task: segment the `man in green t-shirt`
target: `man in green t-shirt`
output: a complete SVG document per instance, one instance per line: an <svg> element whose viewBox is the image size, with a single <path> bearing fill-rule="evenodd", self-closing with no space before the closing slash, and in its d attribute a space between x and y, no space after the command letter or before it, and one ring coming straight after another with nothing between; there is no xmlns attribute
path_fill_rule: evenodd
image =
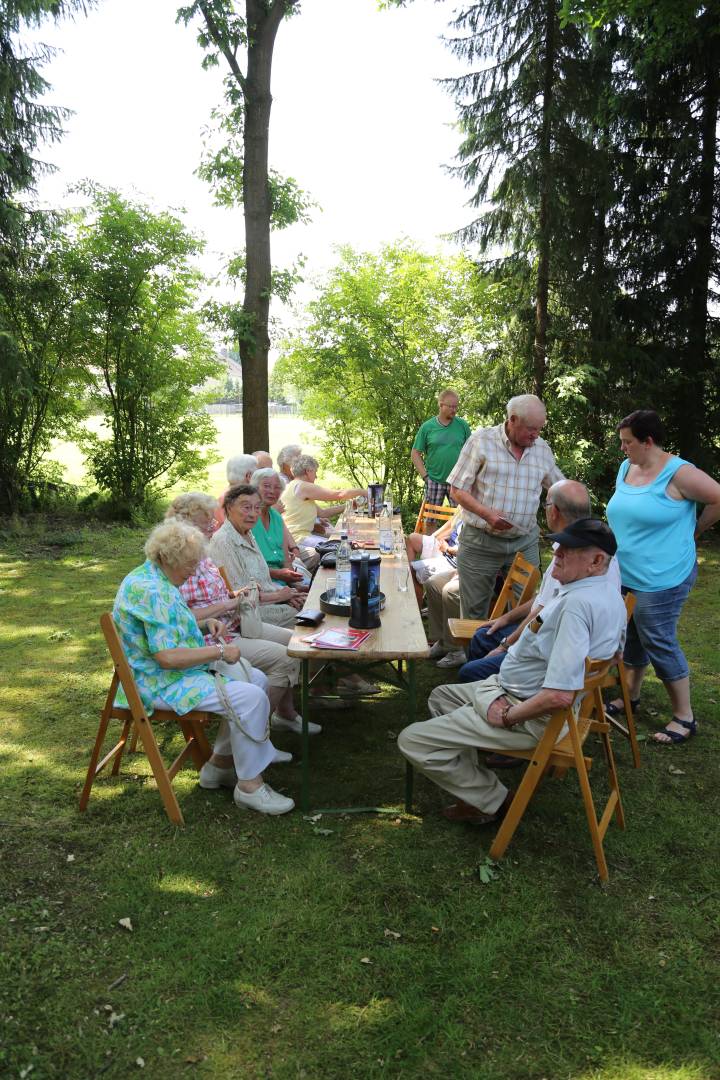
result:
<svg viewBox="0 0 720 1080"><path fill-rule="evenodd" d="M411 456L414 467L425 483L424 497L426 502L436 505L442 505L446 496L451 506L457 505L450 497L450 487L447 482L447 477L455 465L463 446L471 434L471 429L465 420L457 416L459 402L458 395L449 388L441 392L438 398L438 415L424 422L419 429L414 441Z"/></svg>

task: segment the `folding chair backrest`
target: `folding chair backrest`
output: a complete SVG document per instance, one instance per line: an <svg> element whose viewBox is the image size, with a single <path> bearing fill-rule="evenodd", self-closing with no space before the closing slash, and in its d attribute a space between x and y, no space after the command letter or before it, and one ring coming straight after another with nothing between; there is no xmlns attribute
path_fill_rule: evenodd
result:
<svg viewBox="0 0 720 1080"><path fill-rule="evenodd" d="M426 526L431 525L430 533L435 531L439 526L452 518L457 513L457 507L445 506L428 503L423 499L419 512L414 531L422 534L426 534Z"/></svg>
<svg viewBox="0 0 720 1080"><path fill-rule="evenodd" d="M101 614L100 622L106 642L114 664L117 676L127 698L130 711L135 722L148 721L147 714L141 698L133 675L120 641L114 621L110 612Z"/></svg>
<svg viewBox="0 0 720 1080"><path fill-rule="evenodd" d="M518 552L515 556L504 583L490 614L490 619L496 619L507 611L528 601L533 595L537 584L540 578L540 571Z"/></svg>

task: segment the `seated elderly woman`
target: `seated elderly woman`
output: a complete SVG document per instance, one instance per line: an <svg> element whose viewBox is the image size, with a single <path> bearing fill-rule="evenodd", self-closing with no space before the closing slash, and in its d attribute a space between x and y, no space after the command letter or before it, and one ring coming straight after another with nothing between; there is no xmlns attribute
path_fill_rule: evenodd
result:
<svg viewBox="0 0 720 1080"><path fill-rule="evenodd" d="M252 531L259 548L268 565L271 579L299 586L309 582L309 575L294 570L292 565L294 557L300 559L308 570L314 570L320 561L316 551L300 548L289 531L280 512L276 508L283 489L282 481L278 472L270 468L259 468L252 476L251 483L258 491L261 500L260 515Z"/></svg>
<svg viewBox="0 0 720 1080"><path fill-rule="evenodd" d="M292 632L288 629L262 622L259 636L243 637L238 600L230 593L218 568L208 556L200 560L195 571L180 587L180 592L198 621L214 617L223 622L225 634L232 635L232 642L240 647L242 657L265 674L269 684L267 692L272 709L271 726L273 730L302 733L302 719L294 707L293 690L299 681L300 662L288 656L287 647ZM175 497L166 514L166 518L183 520L199 529L206 538L212 537L214 529L213 513L217 502L213 497L199 493L189 493ZM310 733L315 734L321 730L320 725L309 723Z"/></svg>
<svg viewBox="0 0 720 1080"><path fill-rule="evenodd" d="M260 467L256 457L248 454L241 454L228 459L226 464L227 486L219 495L214 514L215 521L218 527L223 524L225 517L222 503L225 495L230 488L239 484L249 484L252 473Z"/></svg>
<svg viewBox="0 0 720 1080"><path fill-rule="evenodd" d="M263 622L285 627L293 627L297 613L304 605L304 596L294 588L272 581L267 563L262 555L252 532L260 512L260 497L256 488L243 484L231 488L225 496L223 505L226 520L213 536L209 548L209 554L217 566L222 566L227 575L233 589L240 589L256 583L260 592L260 616Z"/></svg>
<svg viewBox="0 0 720 1080"><path fill-rule="evenodd" d="M357 497L366 495L366 490L362 488L332 489L327 488L315 483L319 463L309 455L301 455L292 461L291 467L294 478L287 486L283 494L285 524L291 533L302 544L311 539L317 517L323 522L335 515L342 509L345 501ZM334 502L334 505L318 507L316 499Z"/></svg>
<svg viewBox="0 0 720 1080"><path fill-rule="evenodd" d="M182 521L170 520L155 527L145 545L146 562L129 573L120 585L113 608L113 617L140 694L149 715L157 708L169 709L181 715L196 709L219 714L222 719L210 760L201 769L199 782L203 788L233 787L236 806L274 815L286 813L294 808L294 801L274 791L263 779L262 771L278 757L269 735L269 705L264 674L253 667L247 667L248 682L224 676L240 659L240 648L235 644L225 644L222 639L223 625L216 620L208 619L205 626L214 641L207 645L197 621L180 595L179 587L193 574L204 552L204 538L198 530ZM118 705L127 706L123 693L119 690ZM210 664L220 673L214 676Z"/></svg>

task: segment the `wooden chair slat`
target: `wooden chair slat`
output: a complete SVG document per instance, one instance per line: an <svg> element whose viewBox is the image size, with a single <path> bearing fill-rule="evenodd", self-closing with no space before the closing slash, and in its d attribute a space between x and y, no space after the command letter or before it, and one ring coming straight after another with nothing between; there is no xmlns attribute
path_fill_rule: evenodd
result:
<svg viewBox="0 0 720 1080"><path fill-rule="evenodd" d="M211 749L204 730L211 715L207 712L195 710L181 716L169 710L156 710L151 719L158 722L171 720L178 724L186 741L183 749L169 767L165 765L156 740L151 720L147 714L110 613L103 613L100 622L114 666L113 676L101 715L100 722L79 804L81 812L86 809L94 782L102 770L112 761L112 775L118 775L131 727L134 739L139 739L150 764L167 815L175 824L184 825L184 819L172 786L172 781L186 761L191 757L197 769L210 757ZM119 719L123 725L120 738L113 748L101 758L101 753L111 719ZM130 708L114 706L118 685L122 685Z"/></svg>

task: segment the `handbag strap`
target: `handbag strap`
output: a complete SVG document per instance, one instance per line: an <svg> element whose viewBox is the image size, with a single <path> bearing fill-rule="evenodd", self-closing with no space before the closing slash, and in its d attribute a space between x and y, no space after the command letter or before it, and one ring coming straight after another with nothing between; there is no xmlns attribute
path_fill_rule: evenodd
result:
<svg viewBox="0 0 720 1080"><path fill-rule="evenodd" d="M236 724L244 736L254 743L261 744L268 740L270 732L269 712L264 733L260 739L256 737L246 730L242 721L228 695L224 678L218 671L214 671L215 687L218 697L223 707L224 713L228 720Z"/></svg>

